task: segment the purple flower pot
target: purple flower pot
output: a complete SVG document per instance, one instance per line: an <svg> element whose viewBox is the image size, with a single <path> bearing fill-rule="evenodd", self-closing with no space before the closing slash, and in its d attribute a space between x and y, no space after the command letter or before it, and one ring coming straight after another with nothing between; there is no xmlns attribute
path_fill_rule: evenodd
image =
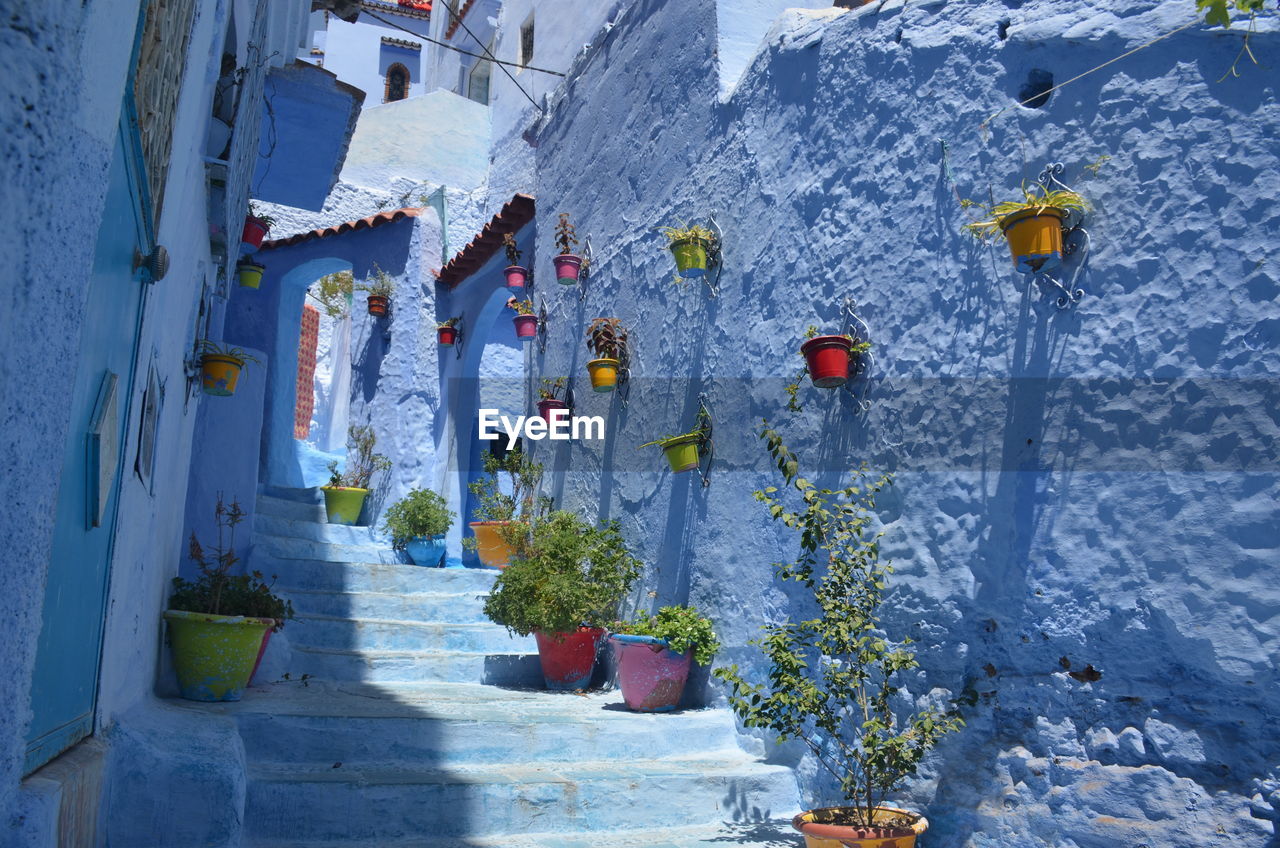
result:
<svg viewBox="0 0 1280 848"><path fill-rule="evenodd" d="M618 679L626 705L631 710L645 712L673 711L679 704L692 662L692 650L680 655L669 650L666 640L645 636L614 634L609 637L616 656Z"/></svg>

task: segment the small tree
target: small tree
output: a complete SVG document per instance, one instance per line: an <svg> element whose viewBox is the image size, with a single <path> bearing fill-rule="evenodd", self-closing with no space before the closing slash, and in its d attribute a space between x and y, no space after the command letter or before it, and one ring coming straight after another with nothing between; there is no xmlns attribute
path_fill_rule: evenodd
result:
<svg viewBox="0 0 1280 848"><path fill-rule="evenodd" d="M315 299L319 301L328 317L336 319L342 318L347 314L350 307L352 293L354 289L354 279L350 270L336 272L322 276L315 285Z"/></svg>
<svg viewBox="0 0 1280 848"><path fill-rule="evenodd" d="M350 425L348 436L348 453L346 470L339 472L336 460L327 466L331 474L329 486L369 489L373 475L380 471L388 471L392 466L391 461L384 455L375 452L376 436L371 425Z"/></svg>
<svg viewBox="0 0 1280 848"><path fill-rule="evenodd" d="M516 448L499 457L488 452L483 459L486 476L469 484L468 488L479 502L473 514L474 520L505 523L497 529L498 535L518 552L525 549L531 531L550 510L551 499L538 493L543 474L543 466ZM463 539L463 545L469 550L476 550L477 543L474 537ZM510 494L504 491L503 478L505 476Z"/></svg>
<svg viewBox="0 0 1280 848"><path fill-rule="evenodd" d="M821 488L798 475L798 461L767 423L761 434L786 486L802 499L802 507L794 510L785 505L777 487L769 486L753 495L767 506L774 520L800 532L800 554L796 561L774 565L779 579L797 581L812 591L820 615L806 621L765 624L763 637L750 643L760 646L769 663L768 684L748 684L735 665L713 673L731 685L730 704L748 727L764 727L778 734L779 741L798 739L809 748L819 765L835 778L849 803L848 821L827 822L871 827L875 811L901 782L914 773L925 754L946 734L964 725L958 714L927 707L903 718L896 715L890 701L899 690L894 677L918 665L907 637L895 646L881 629L880 610L893 568L879 559L879 533L870 533L876 494L892 482L888 474L869 481L865 469L854 473L850 485L837 489Z"/></svg>
<svg viewBox="0 0 1280 848"><path fill-rule="evenodd" d="M446 534L453 523L454 514L448 507L448 501L439 493L429 490L414 488L405 496L387 509L384 515L384 529L391 535L393 549L405 550L409 542L417 538L429 538Z"/></svg>

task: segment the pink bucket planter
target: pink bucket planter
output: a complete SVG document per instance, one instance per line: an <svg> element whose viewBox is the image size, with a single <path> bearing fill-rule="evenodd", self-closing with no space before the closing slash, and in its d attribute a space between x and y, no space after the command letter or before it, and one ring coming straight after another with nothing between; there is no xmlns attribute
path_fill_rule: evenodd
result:
<svg viewBox="0 0 1280 848"><path fill-rule="evenodd" d="M513 289L522 289L526 286L528 270L515 264L504 269L505 278L507 287Z"/></svg>
<svg viewBox="0 0 1280 848"><path fill-rule="evenodd" d="M574 285L578 283L582 261L581 257L571 254L561 254L553 258L558 283L566 285Z"/></svg>
<svg viewBox="0 0 1280 848"><path fill-rule="evenodd" d="M552 415L554 410L568 410L568 405L564 401L557 399L541 399L537 404L540 416L550 425L553 423ZM561 420L567 420L567 416L560 416Z"/></svg>
<svg viewBox="0 0 1280 848"><path fill-rule="evenodd" d="M517 338L526 341L530 341L537 335L538 323L538 317L531 315L518 315L513 317L513 322Z"/></svg>
<svg viewBox="0 0 1280 848"><path fill-rule="evenodd" d="M627 707L633 711L648 712L661 712L674 710L680 702L692 662L692 650L680 655L669 650L666 640L645 636L614 634L609 637L615 653L619 683Z"/></svg>

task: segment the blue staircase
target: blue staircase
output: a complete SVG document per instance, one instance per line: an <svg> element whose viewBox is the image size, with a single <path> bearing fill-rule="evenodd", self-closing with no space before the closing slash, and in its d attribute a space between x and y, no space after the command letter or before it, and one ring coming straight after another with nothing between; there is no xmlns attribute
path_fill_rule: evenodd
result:
<svg viewBox="0 0 1280 848"><path fill-rule="evenodd" d="M326 525L318 490L272 489L258 496L251 567L279 578L275 589L291 599L298 617L283 630L292 649L289 680L255 685L241 702L204 707L234 717L243 739L249 779L244 814L245 845L254 848L350 848L356 846L475 848L694 848L698 846L796 846L800 839L784 823L798 807L797 784L789 768L764 763L740 748L731 712L707 708L660 716L627 712L618 692L556 693L544 691L533 638L513 638L482 615L483 598L496 572L468 569L429 569L396 563L393 550L369 528Z"/></svg>

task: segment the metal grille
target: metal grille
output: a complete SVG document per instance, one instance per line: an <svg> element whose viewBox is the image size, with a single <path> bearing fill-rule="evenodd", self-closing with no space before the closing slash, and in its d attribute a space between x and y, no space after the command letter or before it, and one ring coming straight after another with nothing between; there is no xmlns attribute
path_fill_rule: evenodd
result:
<svg viewBox="0 0 1280 848"><path fill-rule="evenodd" d="M194 0L150 0L147 7L133 92L150 198L152 227L158 225L171 153L174 122L176 118L178 98L185 68L185 60L195 8Z"/></svg>

